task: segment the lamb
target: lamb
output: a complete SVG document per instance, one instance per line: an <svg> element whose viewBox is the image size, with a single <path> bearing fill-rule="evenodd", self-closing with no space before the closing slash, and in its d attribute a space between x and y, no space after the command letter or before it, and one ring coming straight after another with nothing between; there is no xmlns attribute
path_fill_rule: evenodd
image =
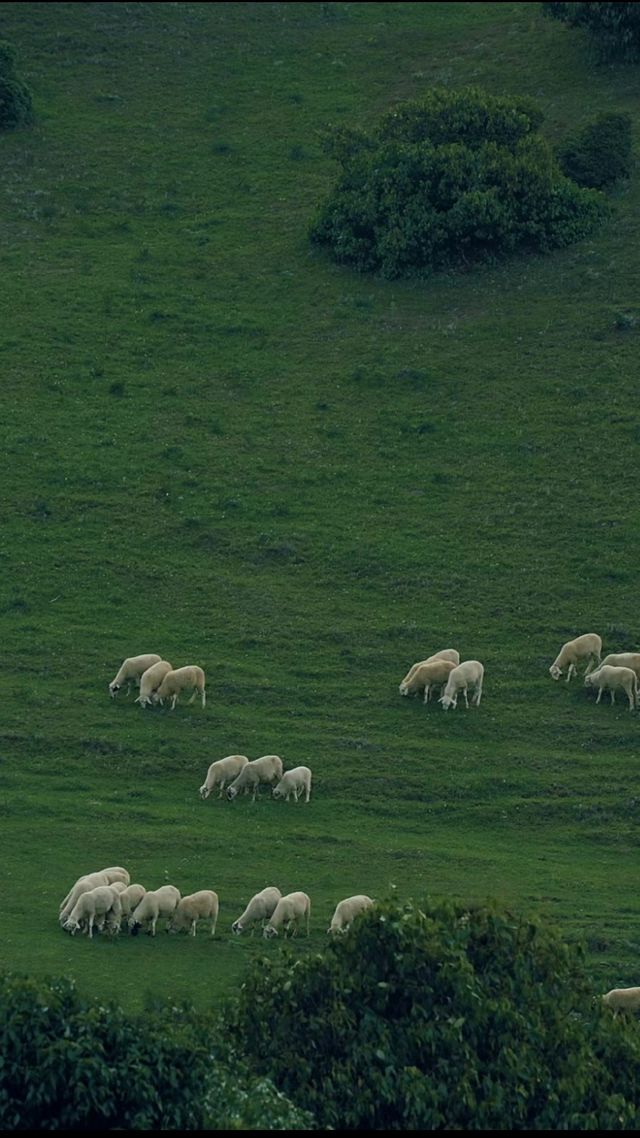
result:
<svg viewBox="0 0 640 1138"><path fill-rule="evenodd" d="M179 890L171 885L165 885L154 891L147 891L129 917L128 925L132 935L137 935L143 923L151 925L148 931L154 937L157 922L160 917L171 918L180 901L181 897Z"/></svg>
<svg viewBox="0 0 640 1138"><path fill-rule="evenodd" d="M283 797L288 802L293 793L296 803L300 795L304 790L305 796L305 802L309 803L311 788L311 782L312 774L310 768L302 765L284 773L282 777L278 783L274 788L272 793L274 798L279 798Z"/></svg>
<svg viewBox="0 0 640 1138"><path fill-rule="evenodd" d="M454 649L444 649L419 662L415 663L404 678L400 685L399 690L402 696L411 694L411 690L405 690L405 686L410 683L416 670L424 665L438 659L449 660L455 665L459 665L460 659L459 652Z"/></svg>
<svg viewBox="0 0 640 1138"><path fill-rule="evenodd" d="M142 675L140 681L140 693L135 702L139 703L143 707L150 706L153 702L152 695L160 686L167 673L173 670L172 665L168 662L164 660L159 660L146 670Z"/></svg>
<svg viewBox="0 0 640 1138"><path fill-rule="evenodd" d="M202 668L196 665L188 665L166 673L159 688L153 694L153 701L163 704L165 699L172 697L171 710L175 708L178 696L182 691L193 689L193 694L188 702L192 703L195 699L197 694L200 694L203 709L206 703L205 688L205 674Z"/></svg>
<svg viewBox="0 0 640 1138"><path fill-rule="evenodd" d="M410 695L424 688L424 702L428 703L431 687L443 687L447 682L451 672L457 665L452 661L439 659L423 663L416 666L410 679L402 684L400 690L402 695Z"/></svg>
<svg viewBox="0 0 640 1138"><path fill-rule="evenodd" d="M602 1002L616 1012L621 1011L637 1012L640 1008L640 987L630 987L632 988L614 989L602 996Z"/></svg>
<svg viewBox="0 0 640 1138"><path fill-rule="evenodd" d="M242 933L246 927L251 926L253 935L257 921L266 921L272 916L282 895L278 887L267 887L252 897L245 910L232 926L232 932L238 935Z"/></svg>
<svg viewBox="0 0 640 1138"><path fill-rule="evenodd" d="M146 892L146 888L138 883L133 883L128 886L120 895L121 904L123 917L128 918L133 910L139 904Z"/></svg>
<svg viewBox="0 0 640 1138"><path fill-rule="evenodd" d="M107 869L83 875L77 880L59 906L59 919L62 924L67 919L79 897L85 892L99 886L106 886L112 884L116 881L122 881L127 885L131 879L127 870L122 867L108 867Z"/></svg>
<svg viewBox="0 0 640 1138"><path fill-rule="evenodd" d="M590 672L595 664L599 664L601 659L602 643L600 636L594 633L590 633L579 636L575 639L564 644L554 662L549 668L550 675L557 681L564 669L567 669L566 681L569 682L573 673L577 673L577 664L586 660L585 675Z"/></svg>
<svg viewBox="0 0 640 1138"><path fill-rule="evenodd" d="M162 659L158 654L145 654L125 659L116 675L109 685L109 695L113 698L126 682L128 695L132 681L136 687L140 685L140 678L147 669Z"/></svg>
<svg viewBox="0 0 640 1138"><path fill-rule="evenodd" d="M280 780L283 775L283 766L282 761L277 755L266 755L252 761L243 766L238 775L226 791L227 798L232 801L242 789L246 795L252 788L253 792L252 802L255 801L258 787L262 782L271 784L276 780Z"/></svg>
<svg viewBox="0 0 640 1138"><path fill-rule="evenodd" d="M630 653L611 654L607 655L601 662L600 667L607 665L632 668L636 675L640 681L640 653Z"/></svg>
<svg viewBox="0 0 640 1138"><path fill-rule="evenodd" d="M87 923L89 938L92 938L94 922L101 931L107 920L113 932L119 932L122 913L120 894L111 886L99 886L81 894L64 924L64 928L74 934L83 924Z"/></svg>
<svg viewBox="0 0 640 1138"><path fill-rule="evenodd" d="M168 925L168 932L177 932L188 927L190 935L195 937L198 919L210 919L210 936L214 937L219 909L219 900L216 892L208 890L202 890L181 898Z"/></svg>
<svg viewBox="0 0 640 1138"><path fill-rule="evenodd" d="M296 935L298 924L306 919L306 932L309 937L310 901L308 895L302 892L295 892L280 898L270 919L263 931L263 936L268 939L277 936L280 927L284 925L284 937L289 931L292 937Z"/></svg>
<svg viewBox="0 0 640 1138"><path fill-rule="evenodd" d="M333 934L346 932L357 915L363 912L374 904L371 898L366 895L355 895L339 902L335 910L330 926L326 932Z"/></svg>
<svg viewBox="0 0 640 1138"><path fill-rule="evenodd" d="M598 687L598 695L596 703L600 702L603 690L608 690L611 695L611 703L615 704L615 691L620 690L625 692L629 701L629 710L633 711L638 703L638 679L635 672L631 668L604 665L584 676L585 687Z"/></svg>
<svg viewBox="0 0 640 1138"><path fill-rule="evenodd" d="M209 766L205 782L200 788L199 792L202 799L207 798L216 785L220 786L219 798L223 796L225 785L235 779L242 769L249 761L245 755L231 755L214 762Z"/></svg>
<svg viewBox="0 0 640 1138"><path fill-rule="evenodd" d="M445 690L439 701L446 711L450 706L457 707L457 700L459 692L463 692L467 709L469 708L467 692L469 686L473 687L472 706L479 706L481 697L484 672L484 667L479 661L472 660L461 663L451 671Z"/></svg>

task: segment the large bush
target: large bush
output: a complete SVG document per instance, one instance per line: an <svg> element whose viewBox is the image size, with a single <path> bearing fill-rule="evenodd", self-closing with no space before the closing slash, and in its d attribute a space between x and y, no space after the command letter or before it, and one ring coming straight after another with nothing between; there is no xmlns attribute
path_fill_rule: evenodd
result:
<svg viewBox="0 0 640 1138"><path fill-rule="evenodd" d="M563 175L549 145L537 132L542 113L529 100L492 96L471 88L455 92L433 88L423 101L406 103L387 114L373 133L340 129L327 132L324 149L343 166L341 177L310 228L311 241L327 249L336 261L388 277L425 275L434 270L496 260L519 251L544 251L570 244L589 233L607 212L607 204L599 193L580 188Z"/></svg>
<svg viewBox="0 0 640 1138"><path fill-rule="evenodd" d="M600 54L605 58L619 57L628 60L637 60L640 54L640 7L637 2L607 2L603 3L591 0L587 2L543 2L542 9L544 14L566 23L570 26L586 28L592 35Z"/></svg>
<svg viewBox="0 0 640 1138"><path fill-rule="evenodd" d="M16 56L15 49L8 42L0 40L0 130L14 129L21 126L30 124L33 120L32 96L29 89L17 76L15 72L15 62Z"/></svg>
<svg viewBox="0 0 640 1138"><path fill-rule="evenodd" d="M582 971L581 956L542 924L491 907L381 904L356 921L345 938L330 943L322 953L293 962L290 949L256 963L230 1019L229 1030L255 1064L291 1098L314 1112L321 1127L347 1129L500 1130L549 1129L635 1129L640 1122L640 1035L636 1024L613 1018L594 997Z"/></svg>
<svg viewBox="0 0 640 1138"><path fill-rule="evenodd" d="M587 125L572 138L566 141L559 151L558 156L561 167L566 175L580 185L600 189L610 188L619 181L629 177L633 168L631 118L628 114L609 113L601 116Z"/></svg>

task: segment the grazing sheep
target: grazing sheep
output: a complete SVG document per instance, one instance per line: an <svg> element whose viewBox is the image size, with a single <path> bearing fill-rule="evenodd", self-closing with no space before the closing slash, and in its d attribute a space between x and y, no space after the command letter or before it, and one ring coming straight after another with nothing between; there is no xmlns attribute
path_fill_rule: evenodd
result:
<svg viewBox="0 0 640 1138"><path fill-rule="evenodd" d="M177 932L188 927L191 936L196 936L196 927L199 919L210 919L210 935L214 937L219 909L219 902L217 893L209 890L203 890L181 898L168 925L168 932Z"/></svg>
<svg viewBox="0 0 640 1138"><path fill-rule="evenodd" d="M122 913L120 895L112 886L99 886L81 894L64 924L64 928L73 934L83 925L87 924L89 939L93 936L94 922L101 931L104 927L106 919L109 923L109 927L115 932L119 932Z"/></svg>
<svg viewBox="0 0 640 1138"><path fill-rule="evenodd" d="M599 666L602 667L606 665L631 668L636 674L640 681L640 653L632 653L609 654L604 658Z"/></svg>
<svg viewBox="0 0 640 1138"><path fill-rule="evenodd" d="M232 926L232 933L240 935L247 927L251 926L252 936L255 929L256 923L260 921L264 922L272 916L282 895L277 887L267 887L252 897L245 910Z"/></svg>
<svg viewBox="0 0 640 1138"><path fill-rule="evenodd" d="M454 665L458 665L460 661L459 651L453 649L445 649L435 653L426 659L415 663L404 678L399 687L400 694L404 696L411 694L416 688L407 687L410 683L417 669L436 660L446 660L451 661Z"/></svg>
<svg viewBox="0 0 640 1138"><path fill-rule="evenodd" d="M249 761L245 755L231 755L214 762L209 766L205 782L200 788L199 792L202 799L207 798L216 785L220 786L219 798L223 796L225 785L235 779L242 769Z"/></svg>
<svg viewBox="0 0 640 1138"><path fill-rule="evenodd" d="M567 669L566 681L569 682L573 673L577 671L577 664L586 661L585 675L589 673L593 666L600 663L602 647L602 641L600 636L594 633L588 633L580 636L564 644L554 662L549 668L550 675L557 681L564 669Z"/></svg>
<svg viewBox="0 0 640 1138"><path fill-rule="evenodd" d="M160 686L165 676L173 669L171 664L164 660L159 660L146 670L142 675L140 681L140 693L136 700L143 708L153 704L152 695Z"/></svg>
<svg viewBox="0 0 640 1138"><path fill-rule="evenodd" d="M158 654L144 654L134 657L125 659L116 675L109 685L109 695L113 698L126 682L128 695L132 681L136 687L140 685L140 679L144 672L153 665L162 659Z"/></svg>
<svg viewBox="0 0 640 1138"><path fill-rule="evenodd" d="M598 695L596 703L600 702L603 690L608 690L611 695L611 703L615 704L615 691L620 690L625 692L629 700L629 708L632 712L638 703L638 679L635 672L631 668L603 665L599 668L587 674L584 679L585 687L598 687Z"/></svg>
<svg viewBox="0 0 640 1138"><path fill-rule="evenodd" d="M279 798L284 797L288 803L292 793L297 803L300 794L304 791L305 795L305 802L309 802L310 797L312 772L307 766L299 766L284 773L281 779L274 788L272 793L274 798Z"/></svg>
<svg viewBox="0 0 640 1138"><path fill-rule="evenodd" d="M121 893L120 897L123 917L128 918L133 910L135 909L142 899L146 892L146 888L138 883L132 883Z"/></svg>
<svg viewBox="0 0 640 1138"><path fill-rule="evenodd" d="M165 699L172 697L171 710L175 708L178 696L183 691L193 689L193 694L188 702L192 703L195 699L197 694L200 694L203 709L206 703L205 688L205 673L201 667L194 665L188 665L178 669L167 672L160 686L153 694L153 702L159 702L163 704Z"/></svg>
<svg viewBox="0 0 640 1138"><path fill-rule="evenodd" d="M632 988L614 989L602 996L602 1002L607 1006L613 1009L615 1013L621 1011L636 1012L640 1010L640 987L630 987Z"/></svg>
<svg viewBox="0 0 640 1138"><path fill-rule="evenodd" d="M457 665L452 661L439 659L421 664L416 667L410 680L405 684L401 694L410 695L424 689L424 702L427 703L430 697L431 688L445 686L451 672Z"/></svg>
<svg viewBox="0 0 640 1138"><path fill-rule="evenodd" d="M469 685L475 690L472 699L472 706L479 706L482 691L484 668L480 661L472 660L463 662L451 671L445 690L439 701L446 711L450 706L457 707L457 700L459 692L463 692L467 709L469 708L467 693Z"/></svg>
<svg viewBox="0 0 640 1138"><path fill-rule="evenodd" d="M129 917L128 925L132 935L136 935L143 923L151 925L148 931L154 937L157 922L160 917L171 918L180 900L180 891L172 885L165 885L154 891L147 891Z"/></svg>
<svg viewBox="0 0 640 1138"><path fill-rule="evenodd" d="M363 912L374 904L371 898L365 895L355 895L339 902L336 908L327 932L332 934L339 933L346 933L356 916Z"/></svg>
<svg viewBox="0 0 640 1138"><path fill-rule="evenodd" d="M232 801L242 789L246 795L252 789L253 793L252 801L255 802L258 786L262 783L272 784L276 779L280 780L283 775L283 766L282 761L277 755L267 755L254 760L243 766L238 775L226 791L227 798Z"/></svg>
<svg viewBox="0 0 640 1138"><path fill-rule="evenodd" d="M128 885L130 876L127 870L122 867L108 867L107 869L87 874L80 877L69 891L59 906L59 919L62 924L70 914L75 904L82 893L99 886L108 886L119 880Z"/></svg>
<svg viewBox="0 0 640 1138"><path fill-rule="evenodd" d="M291 936L296 936L298 924L306 919L306 932L309 937L310 901L308 895L302 892L295 892L280 898L270 919L263 931L263 937L270 938L277 936L279 928L284 925L283 937L290 931Z"/></svg>

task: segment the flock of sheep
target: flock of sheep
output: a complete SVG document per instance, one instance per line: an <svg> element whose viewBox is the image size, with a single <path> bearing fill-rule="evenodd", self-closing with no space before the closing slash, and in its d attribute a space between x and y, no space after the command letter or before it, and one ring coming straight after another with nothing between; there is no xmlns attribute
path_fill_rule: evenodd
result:
<svg viewBox="0 0 640 1138"><path fill-rule="evenodd" d="M171 698L171 711L175 708L178 696L181 692L192 691L191 704L199 693L203 709L206 703L205 686L205 674L202 668L196 665L188 665L175 669L158 654L145 654L125 659L109 686L109 693L113 699L126 683L128 695L132 684L141 690L136 700L143 707L156 704L163 705L165 699Z"/></svg>

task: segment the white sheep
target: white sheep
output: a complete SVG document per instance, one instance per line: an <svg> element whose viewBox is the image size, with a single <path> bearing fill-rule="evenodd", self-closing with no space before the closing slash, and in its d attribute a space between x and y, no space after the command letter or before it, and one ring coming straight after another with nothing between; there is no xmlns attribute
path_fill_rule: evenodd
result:
<svg viewBox="0 0 640 1138"><path fill-rule="evenodd" d="M272 793L274 798L284 798L288 802L293 793L296 803L300 794L305 792L305 803L310 801L312 771L307 766L299 766L284 773Z"/></svg>
<svg viewBox="0 0 640 1138"><path fill-rule="evenodd" d="M472 698L472 706L479 706L482 691L484 668L480 661L470 660L462 663L451 671L445 690L439 701L446 711L450 706L457 707L457 700L459 692L463 692L467 709L469 708L467 693L468 687L472 687L474 691Z"/></svg>
<svg viewBox="0 0 640 1138"><path fill-rule="evenodd" d="M268 939L277 936L280 927L284 926L283 937L289 933L294 937L297 932L298 924L306 920L306 932L309 937L310 907L310 900L307 894L302 892L295 892L280 898L270 919L263 931L263 936Z"/></svg>
<svg viewBox="0 0 640 1138"><path fill-rule="evenodd" d="M260 892L253 896L242 914L232 925L232 932L238 935L242 933L249 925L254 933L256 922L268 920L273 914L282 895L278 887L267 887Z"/></svg>
<svg viewBox="0 0 640 1138"><path fill-rule="evenodd" d="M188 665L166 673L159 688L152 695L153 702L163 704L165 699L172 697L171 710L175 708L178 696L183 691L192 690L192 696L188 702L192 703L195 699L197 694L200 694L203 709L206 703L205 688L205 674L202 668L196 665Z"/></svg>
<svg viewBox="0 0 640 1138"><path fill-rule="evenodd" d="M158 654L145 654L125 659L116 675L109 685L109 695L113 698L126 682L128 695L132 683L138 687L140 683L140 678L147 669L162 659Z"/></svg>
<svg viewBox="0 0 640 1138"><path fill-rule="evenodd" d="M123 917L128 918L140 902L145 894L147 889L142 885L138 883L133 883L128 886L120 895L121 904Z"/></svg>
<svg viewBox="0 0 640 1138"><path fill-rule="evenodd" d="M577 673L577 664L586 661L585 675L589 673L593 666L600 663L602 647L602 641L600 636L594 633L588 633L580 636L564 644L555 660L549 668L549 673L555 680L559 679L565 668L567 669L566 681L569 682L573 673Z"/></svg>
<svg viewBox="0 0 640 1138"><path fill-rule="evenodd" d="M602 667L606 665L631 668L636 674L640 681L640 653L629 653L610 654L605 657L599 666Z"/></svg>
<svg viewBox="0 0 640 1138"><path fill-rule="evenodd" d="M81 894L99 886L106 886L118 881L128 884L130 880L130 875L124 867L109 867L103 870L90 873L79 877L59 906L59 919L62 924L68 917Z"/></svg>
<svg viewBox="0 0 640 1138"><path fill-rule="evenodd" d="M457 666L453 661L439 659L423 663L416 667L410 680L405 684L401 685L401 695L410 695L424 689L424 703L429 701L431 688L442 687L447 683L451 671Z"/></svg>
<svg viewBox="0 0 640 1138"><path fill-rule="evenodd" d="M356 916L365 911L374 904L373 900L366 895L355 895L341 901L337 905L327 932L332 934L339 933L345 933L348 929Z"/></svg>
<svg viewBox="0 0 640 1138"><path fill-rule="evenodd" d="M249 759L243 755L231 755L214 762L209 766L205 782L200 788L199 792L202 799L207 798L216 785L220 786L219 798L223 796L225 785L235 779L243 767L247 765Z"/></svg>
<svg viewBox="0 0 640 1138"><path fill-rule="evenodd" d="M415 663L404 678L399 687L400 694L404 696L409 694L418 689L412 688L407 688L411 681L417 669L436 660L447 660L458 666L460 660L460 656L458 651L454 649L444 649L419 662Z"/></svg>
<svg viewBox="0 0 640 1138"><path fill-rule="evenodd" d="M165 885L154 891L147 891L129 917L128 925L132 934L136 936L142 924L149 924L150 935L155 936L156 923L160 917L171 918L181 898L179 890L171 885Z"/></svg>
<svg viewBox="0 0 640 1138"><path fill-rule="evenodd" d="M146 670L142 675L140 679L140 692L135 702L145 707L153 704L152 696L160 686L165 676L173 669L171 664L164 660L159 660Z"/></svg>
<svg viewBox="0 0 640 1138"><path fill-rule="evenodd" d="M640 1010L640 987L630 987L632 988L614 989L602 996L602 1002L616 1012L623 1011L636 1012Z"/></svg>
<svg viewBox="0 0 640 1138"><path fill-rule="evenodd" d="M101 931L106 920L113 932L119 932L122 913L120 895L111 885L95 887L81 894L64 924L64 928L73 934L83 925L87 925L89 938L93 937L94 922Z"/></svg>
<svg viewBox="0 0 640 1138"><path fill-rule="evenodd" d="M201 890L181 898L169 923L168 932L178 932L188 927L190 935L195 937L198 919L210 919L210 935L214 937L219 909L219 900L216 892L208 890Z"/></svg>
<svg viewBox="0 0 640 1138"><path fill-rule="evenodd" d="M243 766L236 778L226 790L227 799L233 800L241 790L246 794L253 790L252 801L255 802L258 786L263 783L271 784L275 781L281 779L283 775L283 766L282 761L277 755L266 755L252 761Z"/></svg>
<svg viewBox="0 0 640 1138"><path fill-rule="evenodd" d="M635 672L631 668L603 665L599 668L587 674L584 679L584 686L598 688L598 695L596 703L600 702L602 692L608 690L611 695L611 703L615 704L615 692L621 690L625 692L629 701L629 708L632 712L638 703L638 679Z"/></svg>

